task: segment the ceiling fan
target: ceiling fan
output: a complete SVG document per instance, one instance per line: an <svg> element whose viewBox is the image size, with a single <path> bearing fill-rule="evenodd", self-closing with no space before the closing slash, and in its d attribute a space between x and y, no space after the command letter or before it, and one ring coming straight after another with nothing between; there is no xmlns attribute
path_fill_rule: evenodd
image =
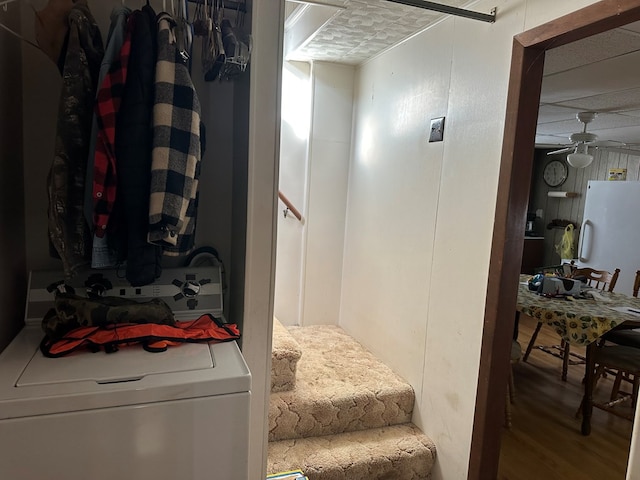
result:
<svg viewBox="0 0 640 480"><path fill-rule="evenodd" d="M593 160L593 155L588 153L588 146L594 146L598 138L596 134L587 132L587 125L596 118L598 112L580 112L576 114L576 119L583 124L583 128L581 132L577 132L570 135L569 138L573 145L557 150L548 152L547 155L559 154L573 151L567 157L567 162L572 166L576 168L583 168L589 165Z"/></svg>

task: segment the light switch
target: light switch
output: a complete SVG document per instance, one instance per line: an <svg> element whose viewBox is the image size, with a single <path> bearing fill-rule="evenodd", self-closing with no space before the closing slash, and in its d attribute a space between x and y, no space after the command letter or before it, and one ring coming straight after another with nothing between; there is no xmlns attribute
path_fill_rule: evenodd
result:
<svg viewBox="0 0 640 480"><path fill-rule="evenodd" d="M431 119L430 129L429 142L438 142L443 140L444 125L445 117Z"/></svg>

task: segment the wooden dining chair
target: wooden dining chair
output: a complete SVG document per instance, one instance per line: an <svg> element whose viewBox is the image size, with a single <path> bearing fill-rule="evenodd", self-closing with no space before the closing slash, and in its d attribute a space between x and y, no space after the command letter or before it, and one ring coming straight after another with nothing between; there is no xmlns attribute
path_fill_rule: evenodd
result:
<svg viewBox="0 0 640 480"><path fill-rule="evenodd" d="M615 269L614 273L602 270L596 270L592 268L585 267L583 268L578 268L574 269L570 277L584 282L591 287L597 289L604 291L613 292L615 286L620 272L619 268Z"/></svg>
<svg viewBox="0 0 640 480"><path fill-rule="evenodd" d="M535 342L538 334L544 322L538 322L535 330L530 340L522 360L526 362L531 352L534 347L563 360L561 379L566 382L569 363L572 365L579 364L584 364L585 360L583 356L570 353L570 344L563 339L560 345L547 346L543 345L535 346ZM585 267L583 268L574 268L571 274L571 278L582 281L591 287L604 291L613 292L621 269L617 268L613 273L606 271ZM578 360L570 360L572 355Z"/></svg>
<svg viewBox="0 0 640 480"><path fill-rule="evenodd" d="M632 421L637 400L640 383L640 349L633 347L621 345L604 345L598 344L593 351L594 359L594 373L585 385L585 395L592 397L596 386L599 379L603 377L604 372L608 370L612 370L629 379L632 385L632 392L621 396L612 394L607 402L597 401L592 402L593 407L601 409L613 414L627 419ZM633 408L624 410L614 408L620 403L630 397Z"/></svg>
<svg viewBox="0 0 640 480"><path fill-rule="evenodd" d="M600 344L604 345L608 342L613 344L635 348L640 352L640 329L637 324L627 327L623 324L618 327L608 332L603 335ZM623 380L633 385L636 381L635 377L623 371L617 371L610 397L610 401L614 401L620 397L620 389ZM637 298L640 290L640 270L638 270L635 277L633 289L633 296ZM637 399L633 397L634 404ZM637 388L632 391L636 392Z"/></svg>

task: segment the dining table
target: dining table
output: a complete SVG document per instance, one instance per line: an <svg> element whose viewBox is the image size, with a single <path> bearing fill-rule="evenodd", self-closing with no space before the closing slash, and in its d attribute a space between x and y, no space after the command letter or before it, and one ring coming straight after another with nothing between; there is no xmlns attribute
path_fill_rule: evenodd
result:
<svg viewBox="0 0 640 480"><path fill-rule="evenodd" d="M595 373L595 365L594 350L597 346L597 340L607 332L624 324L624 328L632 324L640 327L640 299L622 294L597 290L585 290L585 292L593 292L593 295L567 296L545 296L529 289L530 275L520 275L516 310L517 314L524 314L552 327L559 336L570 344L585 347L585 390L582 403L582 422L581 431L583 435L589 435L593 408L592 395L588 388Z"/></svg>

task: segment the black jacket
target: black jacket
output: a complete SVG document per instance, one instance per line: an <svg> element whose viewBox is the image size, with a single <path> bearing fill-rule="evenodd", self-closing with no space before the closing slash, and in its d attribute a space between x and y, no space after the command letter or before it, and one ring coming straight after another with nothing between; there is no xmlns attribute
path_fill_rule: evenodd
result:
<svg viewBox="0 0 640 480"><path fill-rule="evenodd" d="M152 114L154 99L153 92L157 44L156 39L156 14L150 6L146 5L141 10L133 11L128 22L134 22L126 83L121 105L116 124L116 139L117 196L115 210L117 252L121 260L126 258L126 278L134 287L152 283L161 273L162 248L147 242L152 142Z"/></svg>

